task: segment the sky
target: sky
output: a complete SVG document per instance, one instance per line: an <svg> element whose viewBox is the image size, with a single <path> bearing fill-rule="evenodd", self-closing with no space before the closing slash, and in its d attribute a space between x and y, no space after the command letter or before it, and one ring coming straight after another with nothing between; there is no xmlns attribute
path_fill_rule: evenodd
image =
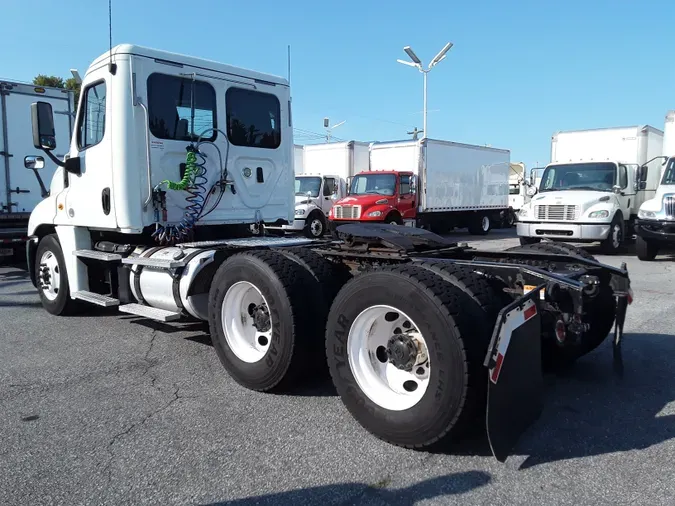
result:
<svg viewBox="0 0 675 506"><path fill-rule="evenodd" d="M529 168L546 164L550 158L550 138L556 131L649 124L662 130L667 111L675 108L675 28L675 2L667 0L568 0L559 2L520 0L403 2L398 0L325 1L309 0L238 2L227 0L189 2L173 0L112 0L112 44L132 43L195 56L288 77L287 47L291 45L291 83L296 144L322 141L324 116L333 123L346 122L333 130L334 139L376 141L405 139L415 126L422 130L423 77L416 69L395 62L407 58L402 48L409 44L426 65L448 41L454 44L447 57L428 74L428 137L509 149L512 162L521 161ZM70 77L69 68L77 68L83 76L89 63L109 48L108 0L0 0L4 42L0 47L0 78L28 82L39 73Z"/></svg>

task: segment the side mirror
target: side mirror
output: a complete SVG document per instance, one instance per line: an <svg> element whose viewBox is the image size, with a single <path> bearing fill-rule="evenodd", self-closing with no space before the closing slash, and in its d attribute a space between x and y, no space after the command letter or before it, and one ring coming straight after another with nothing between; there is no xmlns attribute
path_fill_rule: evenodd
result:
<svg viewBox="0 0 675 506"><path fill-rule="evenodd" d="M620 194L622 193L622 189L620 185L613 185L612 190L615 194Z"/></svg>
<svg viewBox="0 0 675 506"><path fill-rule="evenodd" d="M34 147L46 151L50 151L56 149L56 143L53 114L51 103L43 102L31 103L31 115L33 143Z"/></svg>
<svg viewBox="0 0 675 506"><path fill-rule="evenodd" d="M530 181L529 182L530 186L534 187L536 182L536 174L532 171L531 170L529 177Z"/></svg>
<svg viewBox="0 0 675 506"><path fill-rule="evenodd" d="M351 194L351 188L352 178L351 176L347 178L346 183L346 194L349 195Z"/></svg>
<svg viewBox="0 0 675 506"><path fill-rule="evenodd" d="M36 170L43 169L45 165L44 157L40 156L26 156L24 159L24 167L31 170Z"/></svg>

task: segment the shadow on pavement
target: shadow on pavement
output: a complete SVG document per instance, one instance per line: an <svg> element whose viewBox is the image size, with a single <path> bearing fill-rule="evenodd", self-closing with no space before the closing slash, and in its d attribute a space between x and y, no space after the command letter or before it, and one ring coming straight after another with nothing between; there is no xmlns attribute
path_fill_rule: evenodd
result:
<svg viewBox="0 0 675 506"><path fill-rule="evenodd" d="M611 373L611 352L607 346L583 359L567 371L558 374L548 392L547 406L541 420L532 427L526 444L521 445L518 453L529 456L520 467L524 469L549 462L650 448L675 437L675 414L660 414L668 404L675 400L675 376L671 365L675 356L675 335L630 333L625 336L624 352L625 376L621 380Z"/></svg>
<svg viewBox="0 0 675 506"><path fill-rule="evenodd" d="M312 504L349 504L366 503L370 501L394 505L411 506L423 500L446 496L463 494L488 484L491 480L491 476L485 472L477 471L469 471L437 477L403 488L389 489L390 479L385 479L376 484L354 483L345 483L313 487L272 494L214 503L208 506L266 506Z"/></svg>

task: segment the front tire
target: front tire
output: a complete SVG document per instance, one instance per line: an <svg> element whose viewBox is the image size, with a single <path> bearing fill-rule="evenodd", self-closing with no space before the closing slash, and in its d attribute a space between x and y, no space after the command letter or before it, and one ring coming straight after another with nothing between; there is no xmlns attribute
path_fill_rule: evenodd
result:
<svg viewBox="0 0 675 506"><path fill-rule="evenodd" d="M608 236L605 240L601 242L601 248L604 253L610 255L618 254L623 246L624 238L623 222L620 214L618 214L612 219Z"/></svg>
<svg viewBox="0 0 675 506"><path fill-rule="evenodd" d="M326 221L324 217L321 213L317 212L313 212L307 219L303 232L305 236L311 239L318 239L322 237L326 231L327 227Z"/></svg>
<svg viewBox="0 0 675 506"><path fill-rule="evenodd" d="M56 234L46 235L40 242L36 252L36 263L35 268L38 293L43 307L51 314L59 316L72 314L76 312L79 307L77 301L71 299L67 271L62 250Z"/></svg>
<svg viewBox="0 0 675 506"><path fill-rule="evenodd" d="M489 216L485 214L474 216L468 228L469 233L472 235L487 235L491 228L491 222Z"/></svg>
<svg viewBox="0 0 675 506"><path fill-rule="evenodd" d="M303 369L303 362L308 356L308 341L320 337L322 328L311 313L315 306L307 300L309 294L320 292L318 283L303 266L275 251L250 251L232 256L221 265L214 276L209 295L209 324L213 345L222 364L235 381L246 388L259 391L281 390L291 385Z"/></svg>
<svg viewBox="0 0 675 506"><path fill-rule="evenodd" d="M658 244L652 241L648 241L641 237L642 236L637 236L636 243L636 253L638 258L642 261L653 261L656 257L658 253L659 249Z"/></svg>
<svg viewBox="0 0 675 506"><path fill-rule="evenodd" d="M477 414L481 406L481 385L484 381L482 361L488 336L478 336L478 328L472 323L480 312L458 288L434 273L416 266L406 265L361 274L347 283L335 299L328 318L326 333L326 353L333 382L347 409L362 426L377 437L394 444L410 448L429 448L459 434ZM462 301L470 303L462 307Z"/></svg>

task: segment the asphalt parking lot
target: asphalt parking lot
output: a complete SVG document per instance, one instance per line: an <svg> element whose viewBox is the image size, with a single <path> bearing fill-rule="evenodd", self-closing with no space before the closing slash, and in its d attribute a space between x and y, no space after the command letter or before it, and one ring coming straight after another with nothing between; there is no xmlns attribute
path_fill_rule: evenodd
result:
<svg viewBox="0 0 675 506"><path fill-rule="evenodd" d="M543 416L521 439L515 455L502 465L492 458L483 431L448 454L431 454L395 448L368 435L348 414L326 379L292 395L257 394L241 388L224 373L204 326L191 324L168 326L93 308L90 314L68 318L54 318L42 310L35 290L21 268L0 266L0 495L2 504L233 504L325 504L571 504L672 504L675 493L675 329L675 258L662 256L652 263L641 263L632 252L608 258L589 248L600 260L613 265L627 262L635 295L625 327L623 380L613 376L611 347L608 341L565 373L547 379L547 398ZM513 231L496 230L475 246L499 250L518 243ZM456 234L457 241L476 239Z"/></svg>

